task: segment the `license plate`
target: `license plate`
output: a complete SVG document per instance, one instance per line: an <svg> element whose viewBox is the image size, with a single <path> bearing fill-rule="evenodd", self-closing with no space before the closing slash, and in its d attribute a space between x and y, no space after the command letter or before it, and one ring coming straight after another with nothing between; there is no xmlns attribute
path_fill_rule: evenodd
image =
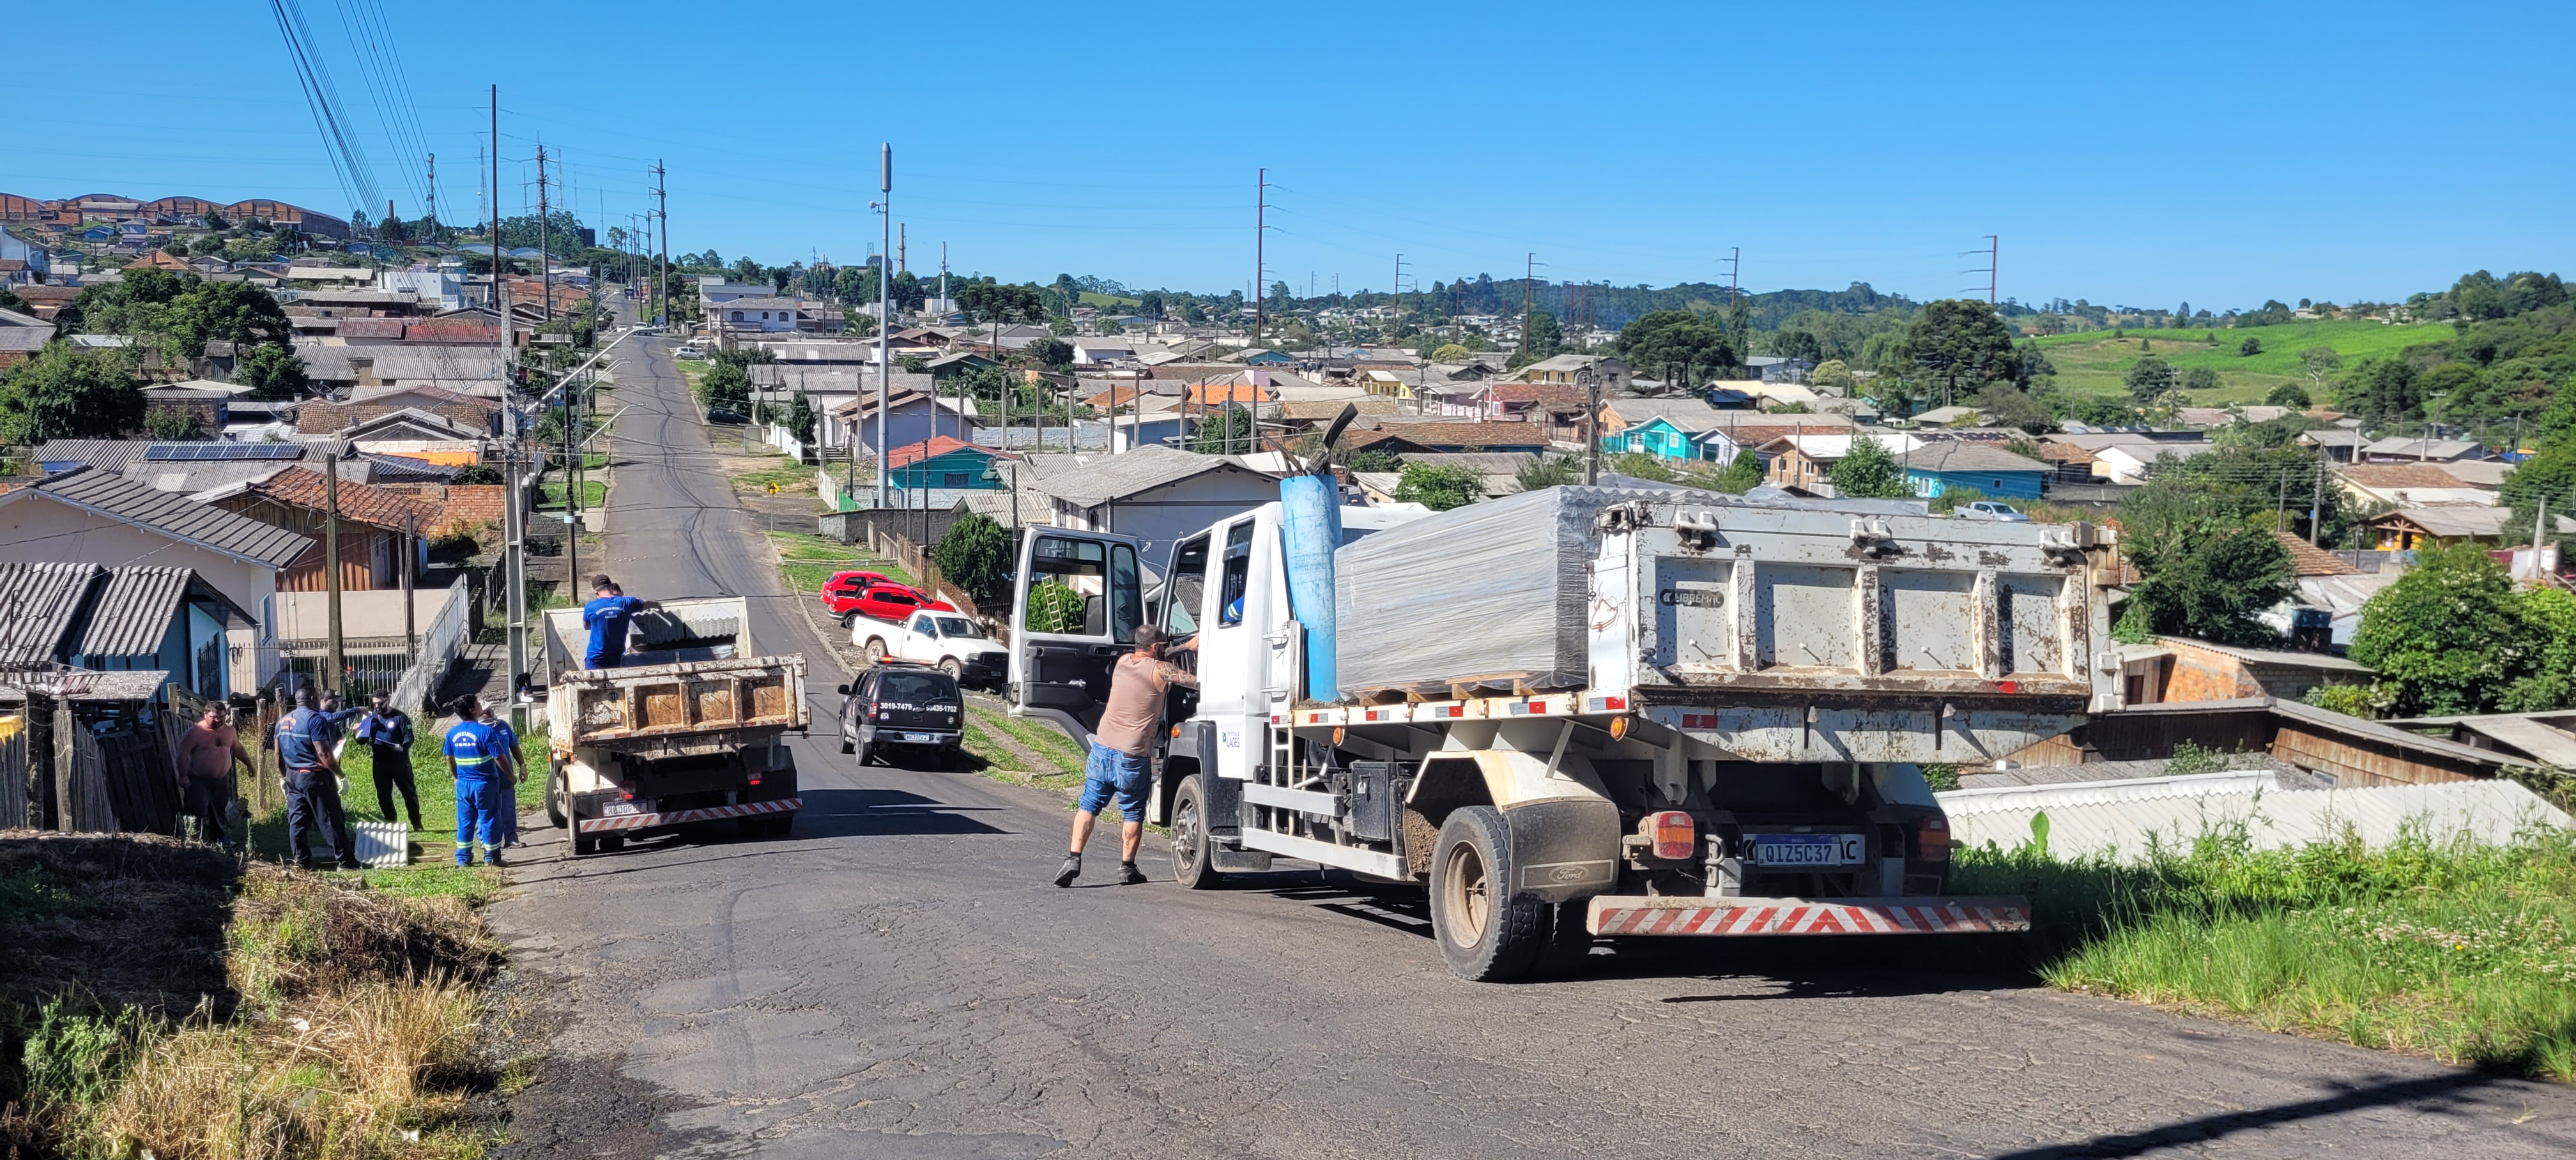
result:
<svg viewBox="0 0 2576 1160"><path fill-rule="evenodd" d="M602 808L602 815L606 817L629 816L640 812L639 808L634 802L610 802Z"/></svg>
<svg viewBox="0 0 2576 1160"><path fill-rule="evenodd" d="M926 744L935 743L937 739L936 735L927 733L904 733L901 738L905 743Z"/></svg>
<svg viewBox="0 0 2576 1160"><path fill-rule="evenodd" d="M1753 835L1755 864L1768 867L1797 867L1854 865L1863 862L1864 842L1861 834L1816 834L1812 835Z"/></svg>

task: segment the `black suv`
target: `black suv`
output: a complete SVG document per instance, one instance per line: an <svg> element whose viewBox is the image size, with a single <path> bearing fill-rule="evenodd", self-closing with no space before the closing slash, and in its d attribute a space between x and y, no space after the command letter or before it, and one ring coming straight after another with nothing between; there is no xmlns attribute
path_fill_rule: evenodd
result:
<svg viewBox="0 0 2576 1160"><path fill-rule="evenodd" d="M841 752L857 754L861 766L892 749L925 750L940 769L952 768L962 739L964 704L957 680L936 668L895 662L874 667L838 690L845 696L840 716Z"/></svg>

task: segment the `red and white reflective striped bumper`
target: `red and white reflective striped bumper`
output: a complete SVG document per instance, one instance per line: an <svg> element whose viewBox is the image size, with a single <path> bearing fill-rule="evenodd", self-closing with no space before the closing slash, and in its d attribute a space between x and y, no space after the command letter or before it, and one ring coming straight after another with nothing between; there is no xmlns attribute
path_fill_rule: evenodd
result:
<svg viewBox="0 0 2576 1160"><path fill-rule="evenodd" d="M699 821L793 812L801 809L801 798L789 798L732 805L675 811L664 813L645 813L599 818L584 818L579 821L579 830L583 833L641 829Z"/></svg>
<svg viewBox="0 0 2576 1160"><path fill-rule="evenodd" d="M1952 933L2010 933L2030 930L2031 907L2025 897L1807 899L1601 896L1590 899L1587 926L1594 934L1608 936L1641 935L1691 936Z"/></svg>

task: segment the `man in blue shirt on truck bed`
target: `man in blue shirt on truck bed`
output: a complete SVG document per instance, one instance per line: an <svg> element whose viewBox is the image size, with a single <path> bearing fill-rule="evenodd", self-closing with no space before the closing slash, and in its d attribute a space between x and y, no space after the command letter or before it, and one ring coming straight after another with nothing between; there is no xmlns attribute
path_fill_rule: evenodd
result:
<svg viewBox="0 0 2576 1160"><path fill-rule="evenodd" d="M604 574L593 576L594 598L583 608L583 624L591 631L583 667L590 669L618 667L623 662L629 625L635 612L656 607L656 603L625 596L620 587Z"/></svg>

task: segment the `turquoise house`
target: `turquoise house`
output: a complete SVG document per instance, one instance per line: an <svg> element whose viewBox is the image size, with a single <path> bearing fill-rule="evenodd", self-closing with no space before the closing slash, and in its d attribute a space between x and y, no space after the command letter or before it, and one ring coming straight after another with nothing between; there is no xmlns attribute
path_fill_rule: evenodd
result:
<svg viewBox="0 0 2576 1160"><path fill-rule="evenodd" d="M1699 451L1694 445L1692 436L1666 419L1659 417L1628 428L1607 441L1613 453L1640 452L1674 460L1691 460L1699 458Z"/></svg>
<svg viewBox="0 0 2576 1160"><path fill-rule="evenodd" d="M1987 498L2009 500L2036 500L2042 497L2042 480L2051 470L2049 465L2017 455L1991 443L1968 440L1943 440L1926 443L1900 456L1913 494L1927 498L1940 496L1955 488L1970 488Z"/></svg>
<svg viewBox="0 0 2576 1160"><path fill-rule="evenodd" d="M998 456L994 450L966 443L949 436L936 436L927 442L896 445L885 458L889 486L904 490L1001 490L1008 486L1006 481L989 478L987 470Z"/></svg>

